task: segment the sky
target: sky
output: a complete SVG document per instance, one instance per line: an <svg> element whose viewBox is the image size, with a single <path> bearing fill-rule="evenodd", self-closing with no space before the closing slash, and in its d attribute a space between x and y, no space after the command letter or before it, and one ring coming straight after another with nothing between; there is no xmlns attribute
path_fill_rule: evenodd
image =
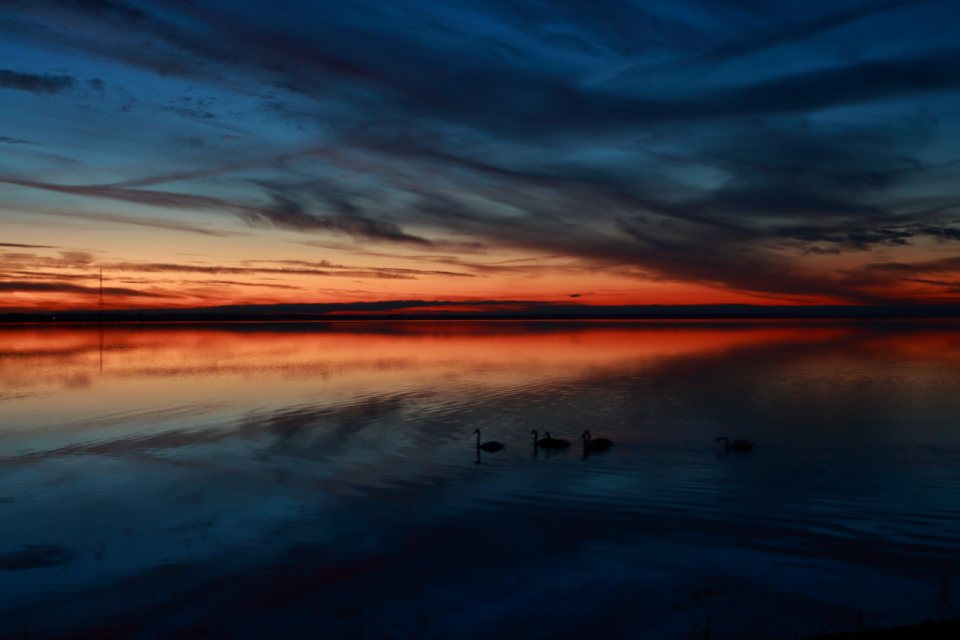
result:
<svg viewBox="0 0 960 640"><path fill-rule="evenodd" d="M960 8L956 0L553 0L350 0L0 0L0 310L94 309L102 270L107 308L185 308L228 305L418 301L473 308L519 301L535 305L758 304L931 304L960 302Z"/></svg>

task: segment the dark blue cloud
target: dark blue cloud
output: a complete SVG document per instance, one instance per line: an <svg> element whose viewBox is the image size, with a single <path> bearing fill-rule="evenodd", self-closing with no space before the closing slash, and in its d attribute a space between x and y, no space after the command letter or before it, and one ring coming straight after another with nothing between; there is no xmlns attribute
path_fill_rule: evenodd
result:
<svg viewBox="0 0 960 640"><path fill-rule="evenodd" d="M72 88L76 85L75 79L69 76L59 75L24 73L0 69L0 88L28 91L39 94L54 94Z"/></svg>

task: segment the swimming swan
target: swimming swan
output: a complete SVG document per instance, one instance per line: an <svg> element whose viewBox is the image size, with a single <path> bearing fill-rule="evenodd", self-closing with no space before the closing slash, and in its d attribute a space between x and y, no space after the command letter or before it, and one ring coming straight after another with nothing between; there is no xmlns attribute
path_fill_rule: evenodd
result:
<svg viewBox="0 0 960 640"><path fill-rule="evenodd" d="M475 430L475 432L477 435L477 448L487 452L498 452L506 446L499 442L493 441L489 441L482 444L480 442L481 437L481 433L479 429Z"/></svg>
<svg viewBox="0 0 960 640"><path fill-rule="evenodd" d="M596 451L600 452L605 451L614 443L611 440L604 438L593 439L589 431L584 431L580 437L584 439L584 444L585 448L591 451Z"/></svg>
<svg viewBox="0 0 960 640"><path fill-rule="evenodd" d="M717 437L714 442L720 441L724 441L725 445L725 451L729 451L731 450L743 452L744 451L752 451L754 446L754 442L741 439L737 439L732 442L726 437Z"/></svg>
<svg viewBox="0 0 960 640"><path fill-rule="evenodd" d="M538 430L532 430L531 433L534 437L534 446L537 447L537 446L548 447L548 443L549 439L548 437L538 438Z"/></svg>
<svg viewBox="0 0 960 640"><path fill-rule="evenodd" d="M566 440L553 438L550 434L550 432L545 432L545 437L536 442L540 446L549 449L564 449L569 447L570 443Z"/></svg>

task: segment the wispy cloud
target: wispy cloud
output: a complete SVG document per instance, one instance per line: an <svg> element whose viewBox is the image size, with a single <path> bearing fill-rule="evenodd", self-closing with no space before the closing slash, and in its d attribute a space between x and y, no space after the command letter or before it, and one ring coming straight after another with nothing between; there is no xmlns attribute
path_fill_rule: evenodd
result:
<svg viewBox="0 0 960 640"><path fill-rule="evenodd" d="M55 94L75 87L77 83L74 77L63 75L23 73L10 70L0 69L0 88L28 91L39 94Z"/></svg>
<svg viewBox="0 0 960 640"><path fill-rule="evenodd" d="M30 268L81 269L101 269L107 272L163 273L186 273L210 275L266 275L340 277L412 280L426 276L465 278L478 277L472 274L447 271L384 267L366 267L337 264L325 260L316 262L288 260L252 261L282 266L237 266L209 264L160 263L127 261L123 262L95 260L91 254L84 252L61 252L61 258L44 257L34 254L0 253L0 268L15 269L25 277L31 277L26 269ZM49 273L40 272L35 277L50 277Z"/></svg>
<svg viewBox="0 0 960 640"><path fill-rule="evenodd" d="M16 145L20 144L27 145L35 145L39 144L20 139L6 136L0 136L0 143L11 144Z"/></svg>
<svg viewBox="0 0 960 640"><path fill-rule="evenodd" d="M41 248L52 249L57 247L42 245L21 244L13 243L6 243L0 242L0 247L30 248Z"/></svg>
<svg viewBox="0 0 960 640"><path fill-rule="evenodd" d="M428 246L433 245L430 240L406 233L396 224L362 215L344 216L327 216L311 213L300 203L275 189L272 194L273 204L266 207L256 207L214 197L181 193L97 185L93 186L66 186L8 177L0 178L0 182L37 189L88 197L110 199L134 204L171 209L182 209L200 211L217 211L231 213L252 226L273 226L278 228L305 231L325 231L341 233L370 241L377 241ZM77 216L92 217L87 214L71 214Z"/></svg>
<svg viewBox="0 0 960 640"><path fill-rule="evenodd" d="M88 287L80 285L61 283L19 282L0 282L0 292L27 292L73 294L83 294L96 295L100 292L98 287ZM168 297L167 295L117 287L104 287L103 293L111 296L132 297Z"/></svg>
<svg viewBox="0 0 960 640"><path fill-rule="evenodd" d="M309 268L330 269L352 271L357 271L360 267L336 264L326 260L315 262L299 260L275 260L267 261L264 260L260 261L248 261L252 263L257 262L267 262L273 264L285 265L284 269L295 268ZM475 275L459 272L439 271L433 271L403 268L382 267L375 270L379 271L393 273L415 275L431 275L461 277L477 277Z"/></svg>
<svg viewBox="0 0 960 640"><path fill-rule="evenodd" d="M197 283L206 286L233 286L256 287L291 290L303 290L303 287L289 285L279 284L244 281L207 280Z"/></svg>
<svg viewBox="0 0 960 640"><path fill-rule="evenodd" d="M162 218L139 216L127 216L121 215L58 209L48 207L0 205L0 208L12 211L19 211L41 215L111 223L111 224L130 225L141 227L147 227L179 231L213 237L229 237L245 235L241 232L212 228L199 224Z"/></svg>

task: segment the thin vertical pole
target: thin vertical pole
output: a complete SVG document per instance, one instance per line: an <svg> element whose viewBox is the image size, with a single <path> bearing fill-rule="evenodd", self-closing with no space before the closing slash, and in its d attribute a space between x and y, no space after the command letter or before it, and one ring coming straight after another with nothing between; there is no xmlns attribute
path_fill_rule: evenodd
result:
<svg viewBox="0 0 960 640"><path fill-rule="evenodd" d="M104 327L103 328L104 317L103 279L102 269L101 267L99 277L99 312L100 320L99 333L100 367L100 373L102 377L103 365Z"/></svg>

